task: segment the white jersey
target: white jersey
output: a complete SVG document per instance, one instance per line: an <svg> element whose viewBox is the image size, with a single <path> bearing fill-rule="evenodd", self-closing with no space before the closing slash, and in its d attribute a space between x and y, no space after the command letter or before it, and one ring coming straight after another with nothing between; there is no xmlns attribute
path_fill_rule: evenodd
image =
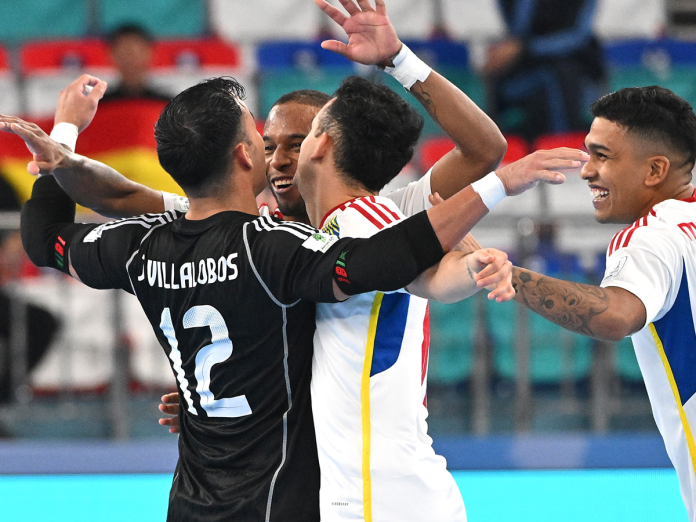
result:
<svg viewBox="0 0 696 522"><path fill-rule="evenodd" d="M435 455L427 430L425 398L429 340L428 301L402 291L386 294L378 292L355 296L344 302L335 304L318 304L311 385L313 409L321 472L320 507L323 522L346 520L417 522L462 522L466 520L464 505L456 483L446 468L445 458ZM371 196L357 199L339 206L325 217L322 230L340 237L368 237L402 219L403 215L392 199ZM409 210L417 212L425 207L427 196Z"/></svg>
<svg viewBox="0 0 696 522"><path fill-rule="evenodd" d="M637 296L645 306L647 317L645 326L632 337L637 359L641 369L657 426L665 442L667 452L677 472L682 497L691 522L696 522L696 448L693 431L696 426L696 308L696 196L685 200L667 200L655 206L650 213L614 236L607 253L607 269L601 287L621 287Z"/></svg>

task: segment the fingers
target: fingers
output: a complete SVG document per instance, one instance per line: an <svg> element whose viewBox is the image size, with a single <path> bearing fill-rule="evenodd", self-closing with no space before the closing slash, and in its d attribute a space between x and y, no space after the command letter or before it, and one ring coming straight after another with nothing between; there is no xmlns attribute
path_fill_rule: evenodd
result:
<svg viewBox="0 0 696 522"><path fill-rule="evenodd" d="M508 278L511 273L512 269L512 263L509 261L505 261L498 269L481 278L477 278L477 286L480 288L484 287L489 288L489 287L498 285L502 281Z"/></svg>
<svg viewBox="0 0 696 522"><path fill-rule="evenodd" d="M386 6L384 2L384 0L375 0L376 11L378 14L386 16L387 12L386 10Z"/></svg>
<svg viewBox="0 0 696 522"><path fill-rule="evenodd" d="M341 4L351 16L352 15L362 12L360 10L354 2L353 0L339 0Z"/></svg>
<svg viewBox="0 0 696 522"><path fill-rule="evenodd" d="M565 175L561 173L547 170L548 171L541 171L537 172L536 179L553 185L558 185L563 184L566 180Z"/></svg>
<svg viewBox="0 0 696 522"><path fill-rule="evenodd" d="M179 405L177 404L161 404L157 406L161 412L170 415L178 415L179 411Z"/></svg>
<svg viewBox="0 0 696 522"><path fill-rule="evenodd" d="M179 393L177 392L172 392L161 397L161 402L164 404L176 404L178 405L180 400Z"/></svg>
<svg viewBox="0 0 696 522"><path fill-rule="evenodd" d="M93 87L91 91L87 96L88 98L93 100L93 101L97 102L102 99L106 91L107 87L107 83L104 81L98 81Z"/></svg>
<svg viewBox="0 0 696 522"><path fill-rule="evenodd" d="M347 18L341 11L329 4L324 0L314 0L316 5L323 11L339 25L342 26L347 20Z"/></svg>
<svg viewBox="0 0 696 522"><path fill-rule="evenodd" d="M540 150L533 153L543 158L546 157L569 160L584 161L589 161L590 158L587 152L577 149L565 147L560 147L555 149L545 150Z"/></svg>
<svg viewBox="0 0 696 522"><path fill-rule="evenodd" d="M329 50L347 57L349 58L350 51L348 45L338 41L334 40L326 40L321 43L321 47L327 50Z"/></svg>
<svg viewBox="0 0 696 522"><path fill-rule="evenodd" d="M429 201L432 206L435 206L444 202L444 199L439 195L440 194L436 192L428 196Z"/></svg>
<svg viewBox="0 0 696 522"><path fill-rule="evenodd" d="M357 2L359 6L362 10L364 12L369 11L373 11L375 10L370 3L369 0L357 0Z"/></svg>

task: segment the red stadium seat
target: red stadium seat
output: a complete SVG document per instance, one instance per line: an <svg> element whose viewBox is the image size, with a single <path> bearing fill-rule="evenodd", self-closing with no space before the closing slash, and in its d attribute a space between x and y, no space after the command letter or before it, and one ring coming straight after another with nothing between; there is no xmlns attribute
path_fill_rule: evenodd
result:
<svg viewBox="0 0 696 522"><path fill-rule="evenodd" d="M419 157L419 166L423 172L427 172L439 159L454 148L454 144L449 138L443 137L437 137L425 140L421 146ZM529 153L529 147L526 141L520 137L512 135L505 137L508 143L508 148L501 165L505 165L518 160L525 156Z"/></svg>
<svg viewBox="0 0 696 522"><path fill-rule="evenodd" d="M112 64L107 45L104 41L97 39L87 39L83 40L74 40L35 42L25 44L20 51L20 64L23 73L28 75L65 68L83 69L88 68L110 68Z"/></svg>
<svg viewBox="0 0 696 522"><path fill-rule="evenodd" d="M159 41L155 43L152 67L156 68L167 67L184 67L188 66L204 68L209 67L220 67L235 68L241 66L241 52L237 47L218 38L205 38L201 39L171 40Z"/></svg>
<svg viewBox="0 0 696 522"><path fill-rule="evenodd" d="M508 145L506 153L502 161L501 165L506 165L520 159L529 154L529 146L526 140L518 136L512 135L504 135Z"/></svg>
<svg viewBox="0 0 696 522"><path fill-rule="evenodd" d="M569 132L567 133L550 134L541 136L534 142L533 149L536 150L547 150L560 147L567 147L585 150L584 141L587 134L586 132Z"/></svg>

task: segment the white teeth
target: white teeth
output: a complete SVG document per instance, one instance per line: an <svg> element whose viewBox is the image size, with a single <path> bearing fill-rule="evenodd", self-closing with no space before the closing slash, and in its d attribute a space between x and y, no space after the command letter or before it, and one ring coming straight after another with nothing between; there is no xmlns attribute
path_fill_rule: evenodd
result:
<svg viewBox="0 0 696 522"><path fill-rule="evenodd" d="M273 181L273 185L277 188L286 188L293 185L292 181L285 179L281 179L279 180L275 180Z"/></svg>
<svg viewBox="0 0 696 522"><path fill-rule="evenodd" d="M592 188L591 191L594 199L601 199L605 198L609 195L609 191L605 189L597 188Z"/></svg>

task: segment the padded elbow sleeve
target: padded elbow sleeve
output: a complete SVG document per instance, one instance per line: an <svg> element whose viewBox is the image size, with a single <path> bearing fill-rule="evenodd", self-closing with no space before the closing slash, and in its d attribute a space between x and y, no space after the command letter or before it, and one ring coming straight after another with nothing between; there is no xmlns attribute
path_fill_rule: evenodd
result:
<svg viewBox="0 0 696 522"><path fill-rule="evenodd" d="M431 225L426 212L421 212L367 239L355 239L343 247L336 261L334 279L341 291L348 295L353 295L373 291L395 291L408 285L421 273L441 260L444 254L442 247Z"/></svg>
<svg viewBox="0 0 696 522"><path fill-rule="evenodd" d="M74 224L75 212L75 204L60 187L53 176L42 176L35 181L31 198L24 204L21 214L21 237L25 251L32 262L36 265L42 267L51 267L69 273L67 255L70 241L73 236L82 227Z"/></svg>

